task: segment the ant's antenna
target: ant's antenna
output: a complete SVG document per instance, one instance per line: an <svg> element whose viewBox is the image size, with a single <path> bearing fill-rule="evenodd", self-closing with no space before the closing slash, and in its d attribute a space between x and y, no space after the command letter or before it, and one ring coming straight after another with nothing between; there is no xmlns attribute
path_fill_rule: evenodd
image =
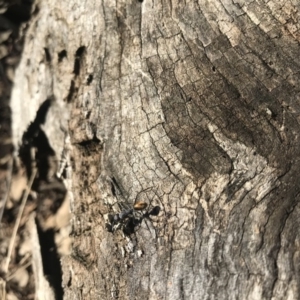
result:
<svg viewBox="0 0 300 300"><path fill-rule="evenodd" d="M152 187L149 187L140 191L141 192L138 192L135 198L135 199L134 203L138 203L139 202L138 198L140 194L149 190L153 188L154 188L154 186L150 186Z"/></svg>

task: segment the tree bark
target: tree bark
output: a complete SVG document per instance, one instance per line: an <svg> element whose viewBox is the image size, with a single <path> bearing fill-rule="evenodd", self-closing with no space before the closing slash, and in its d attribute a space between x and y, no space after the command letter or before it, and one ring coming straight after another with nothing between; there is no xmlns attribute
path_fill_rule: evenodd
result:
<svg viewBox="0 0 300 300"><path fill-rule="evenodd" d="M16 145L44 99L51 97L55 99L43 128L59 158L62 154L73 174L67 179L71 193L72 233L73 238L72 255L62 258L64 299L299 299L300 266L299 237L299 127L299 77L300 5L298 1L273 0L269 1L223 0L197 1L79 1L38 1L28 30L22 59L15 78L15 85L11 103L13 112L13 130ZM144 219L131 235L124 235L121 229L109 233L104 226L108 215L120 212L119 203L126 202L130 208L136 200L144 200L150 207L161 206L160 215Z"/></svg>

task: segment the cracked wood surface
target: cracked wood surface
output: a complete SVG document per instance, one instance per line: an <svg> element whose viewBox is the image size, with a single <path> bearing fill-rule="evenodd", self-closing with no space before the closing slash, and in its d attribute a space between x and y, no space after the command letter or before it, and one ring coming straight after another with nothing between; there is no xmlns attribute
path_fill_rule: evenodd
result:
<svg viewBox="0 0 300 300"><path fill-rule="evenodd" d="M298 299L300 278L299 225L299 116L300 108L299 77L300 5L298 1L201 0L197 1L79 1L74 0L63 3L59 1L37 1L38 12L33 16L27 34L23 57L16 76L12 103L15 144L33 119L40 104L50 95L56 98L44 128L58 157L63 150L64 129L68 128L71 140L68 150L71 167L73 255L62 259L65 299ZM105 214L117 211L117 202L133 203L137 197L162 209L160 215L151 221L145 220L130 238L123 236L120 231L111 234L105 230Z"/></svg>

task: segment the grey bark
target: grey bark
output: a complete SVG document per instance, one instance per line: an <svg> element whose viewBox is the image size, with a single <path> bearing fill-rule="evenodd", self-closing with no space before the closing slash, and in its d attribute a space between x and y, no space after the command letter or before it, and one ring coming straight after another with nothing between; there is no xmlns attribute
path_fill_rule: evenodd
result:
<svg viewBox="0 0 300 300"><path fill-rule="evenodd" d="M300 5L298 1L229 1L225 0L175 1L72 1L39 1L27 32L24 52L16 76L12 99L14 139L16 144L43 101L53 95L55 99L44 128L58 157L65 152L73 174L70 178L73 246L71 256L62 258L64 299L299 299L299 190L298 176L299 164L299 53L299 15ZM111 233L105 230L105 216L119 211L117 203L124 201L132 205L137 197L162 208L159 216L144 220L130 237L123 235L121 230ZM71 143L64 150L67 130Z"/></svg>

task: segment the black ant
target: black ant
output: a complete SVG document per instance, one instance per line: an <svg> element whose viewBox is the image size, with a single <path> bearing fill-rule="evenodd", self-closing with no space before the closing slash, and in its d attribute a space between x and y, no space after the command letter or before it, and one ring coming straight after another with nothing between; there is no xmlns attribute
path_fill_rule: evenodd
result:
<svg viewBox="0 0 300 300"><path fill-rule="evenodd" d="M113 232L121 228L122 228L125 235L129 235L134 233L136 227L142 222L144 218L148 218L151 216L157 216L160 211L160 207L158 206L153 207L151 210L144 213L141 216L137 217L135 213L137 211L143 211L148 207L147 202L139 201L134 204L132 208L130 208L123 210L119 213L113 215L109 214L108 217L108 221L106 224L106 228L109 232Z"/></svg>

